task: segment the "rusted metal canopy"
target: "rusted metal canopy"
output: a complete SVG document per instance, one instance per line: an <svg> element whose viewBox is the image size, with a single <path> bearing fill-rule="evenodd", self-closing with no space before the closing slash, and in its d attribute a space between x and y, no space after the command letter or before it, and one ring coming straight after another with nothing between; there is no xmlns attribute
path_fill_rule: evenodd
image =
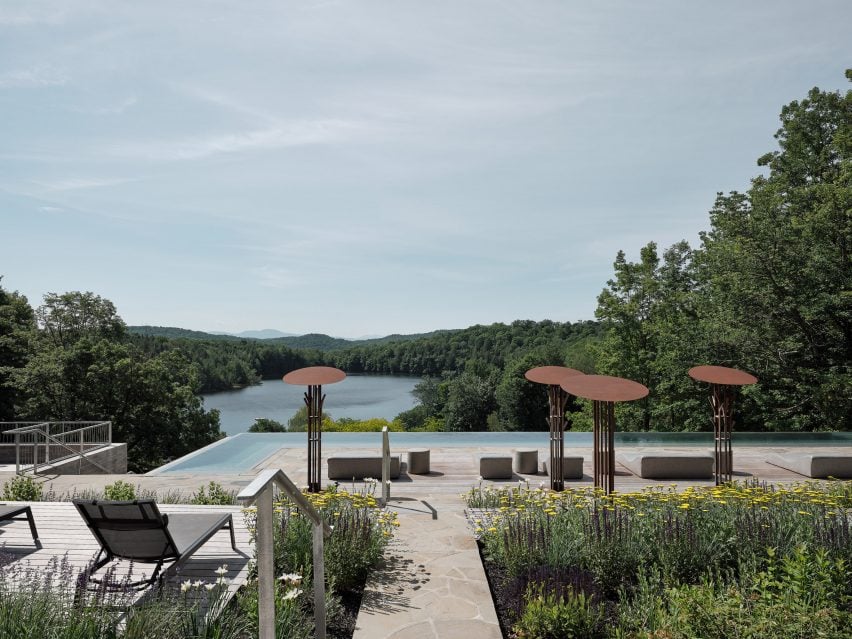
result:
<svg viewBox="0 0 852 639"><path fill-rule="evenodd" d="M728 367L709 365L703 365L691 368L688 373L693 379L713 384L728 385L748 385L756 383L758 381L756 377L750 374L740 370Z"/></svg>
<svg viewBox="0 0 852 639"><path fill-rule="evenodd" d="M308 386L333 384L342 381L347 375L341 370L333 367L319 366L298 369L287 374L283 377L283 381L287 384Z"/></svg>
<svg viewBox="0 0 852 639"><path fill-rule="evenodd" d="M541 366L526 371L525 378L532 382L550 385L560 385L566 378L577 375L583 375L583 372L571 368L560 366Z"/></svg>
<svg viewBox="0 0 852 639"><path fill-rule="evenodd" d="M567 392L575 396L596 401L617 402L640 399L648 395L649 391L645 386L637 382L623 378L600 375L580 375L568 377L561 382L561 387Z"/></svg>

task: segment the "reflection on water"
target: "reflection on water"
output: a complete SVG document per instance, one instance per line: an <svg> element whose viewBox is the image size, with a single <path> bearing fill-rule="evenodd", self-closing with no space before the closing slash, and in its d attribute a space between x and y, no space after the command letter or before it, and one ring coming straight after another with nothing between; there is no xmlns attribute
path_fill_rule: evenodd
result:
<svg viewBox="0 0 852 639"><path fill-rule="evenodd" d="M356 419L383 418L391 420L401 412L414 407L415 399L410 393L420 378L393 376L361 375L351 375L341 382L323 387L326 397L324 411L334 418L348 417ZM205 409L219 409L222 430L229 435L246 432L256 418L261 417L276 420L284 424L300 408L304 406L303 397L306 388L288 385L279 380L267 380L258 385L235 391L227 391L203 396Z"/></svg>

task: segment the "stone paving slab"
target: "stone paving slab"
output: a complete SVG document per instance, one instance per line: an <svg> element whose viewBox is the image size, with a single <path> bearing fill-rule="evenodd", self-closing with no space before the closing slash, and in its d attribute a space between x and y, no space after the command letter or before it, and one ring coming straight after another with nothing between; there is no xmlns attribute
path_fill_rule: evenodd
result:
<svg viewBox="0 0 852 639"><path fill-rule="evenodd" d="M395 538L389 548L389 560L368 582L358 617L354 639L451 639L456 638L501 639L502 635L477 547L465 518L464 505L458 496L442 496L423 502L411 498L393 499L387 506L398 513L400 524Z"/></svg>

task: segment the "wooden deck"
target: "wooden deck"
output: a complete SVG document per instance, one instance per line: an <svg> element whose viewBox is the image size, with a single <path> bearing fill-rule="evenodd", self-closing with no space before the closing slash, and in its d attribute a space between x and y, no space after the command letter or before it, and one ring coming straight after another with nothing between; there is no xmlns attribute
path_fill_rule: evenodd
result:
<svg viewBox="0 0 852 639"><path fill-rule="evenodd" d="M99 545L74 506L68 502L29 502L39 535L39 545L34 544L27 521L7 522L0 526L0 553L13 555L17 560L4 570L10 570L13 565L19 568L30 567L45 575L58 562L67 560L75 575L84 570L99 551ZM161 504L159 509L164 513L229 512L233 513L234 531L238 552L233 551L228 530L220 530L182 565L177 574L168 580L167 587L178 587L181 582L189 580L213 583L218 577L216 570L227 564L227 598L229 599L247 579L249 562L252 552L249 542L250 537L240 508L235 506L202 506ZM130 562L117 561L115 577L119 579L131 569ZM138 564L132 568L135 580L144 572L150 573L154 566Z"/></svg>

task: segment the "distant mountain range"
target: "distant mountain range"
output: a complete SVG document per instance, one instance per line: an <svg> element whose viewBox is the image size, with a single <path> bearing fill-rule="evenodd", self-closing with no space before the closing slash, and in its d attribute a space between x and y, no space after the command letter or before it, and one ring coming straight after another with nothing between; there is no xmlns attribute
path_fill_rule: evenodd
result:
<svg viewBox="0 0 852 639"><path fill-rule="evenodd" d="M262 340L283 344L294 349L311 349L323 351L338 350L355 346L380 344L388 342L409 341L444 333L454 332L449 330L441 330L428 333L404 335L397 334L365 339L347 339L314 333L302 335L288 334L272 329L245 331L238 334L212 333L172 327L149 326L128 326L128 331L133 334L174 339L234 341L245 340Z"/></svg>
<svg viewBox="0 0 852 639"><path fill-rule="evenodd" d="M240 338L263 339L272 339L284 337L298 336L298 334L282 332L276 329L262 329L260 330L248 330L237 333L211 333L215 335L226 335L235 336Z"/></svg>

